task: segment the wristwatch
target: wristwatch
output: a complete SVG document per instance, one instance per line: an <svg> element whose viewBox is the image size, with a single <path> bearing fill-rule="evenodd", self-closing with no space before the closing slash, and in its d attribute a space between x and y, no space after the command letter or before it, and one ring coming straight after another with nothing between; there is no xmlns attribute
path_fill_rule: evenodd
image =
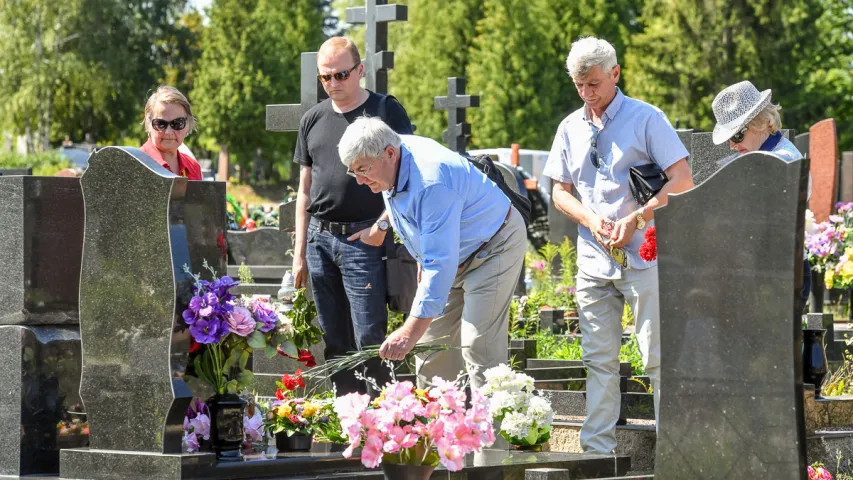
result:
<svg viewBox="0 0 853 480"><path fill-rule="evenodd" d="M636 214L636 227L638 230L642 230L646 226L646 222L643 216L642 211L638 211Z"/></svg>
<svg viewBox="0 0 853 480"><path fill-rule="evenodd" d="M377 225L381 231L387 231L390 227L390 225L388 221L384 220L378 220Z"/></svg>

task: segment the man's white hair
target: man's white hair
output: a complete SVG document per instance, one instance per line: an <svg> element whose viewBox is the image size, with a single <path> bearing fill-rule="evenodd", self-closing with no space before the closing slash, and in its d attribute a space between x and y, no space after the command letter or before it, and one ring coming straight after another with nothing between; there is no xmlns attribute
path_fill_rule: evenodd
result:
<svg viewBox="0 0 853 480"><path fill-rule="evenodd" d="M378 117L361 116L347 127L338 145L339 156L343 164L349 168L353 162L362 157L373 158L381 157L388 146L392 146L396 149L400 149L401 141L400 136Z"/></svg>
<svg viewBox="0 0 853 480"><path fill-rule="evenodd" d="M591 69L597 66L601 67L602 71L607 74L618 64L615 50L613 46L605 40L592 37L586 37L579 39L573 43L569 54L566 60L566 66L568 74L574 79L581 79L585 77Z"/></svg>

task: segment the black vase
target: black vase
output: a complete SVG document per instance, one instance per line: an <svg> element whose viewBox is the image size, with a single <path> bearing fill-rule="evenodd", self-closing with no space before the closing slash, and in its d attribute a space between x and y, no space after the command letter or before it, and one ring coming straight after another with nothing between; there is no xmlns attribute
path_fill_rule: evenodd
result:
<svg viewBox="0 0 853 480"><path fill-rule="evenodd" d="M211 439L218 459L225 461L242 461L241 445L244 437L243 420L246 402L236 394L216 394L206 402L210 411L211 425Z"/></svg>
<svg viewBox="0 0 853 480"><path fill-rule="evenodd" d="M310 451L313 443L313 435L299 434L293 434L292 436L288 436L286 432L280 432L275 434L276 443L276 447L279 452L298 451Z"/></svg>
<svg viewBox="0 0 853 480"><path fill-rule="evenodd" d="M803 348L802 352L803 364L803 379L804 383L815 384L815 398L820 397L822 383L828 372L827 359L825 351L824 342L825 329L803 329Z"/></svg>
<svg viewBox="0 0 853 480"><path fill-rule="evenodd" d="M390 464L383 461L380 465L383 471L385 480L428 480L435 469L435 466L421 465Z"/></svg>

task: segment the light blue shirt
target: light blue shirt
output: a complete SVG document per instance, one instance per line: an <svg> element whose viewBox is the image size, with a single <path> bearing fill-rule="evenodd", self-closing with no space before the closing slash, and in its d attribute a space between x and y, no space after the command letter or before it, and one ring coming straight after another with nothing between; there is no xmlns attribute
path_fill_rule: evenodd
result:
<svg viewBox="0 0 853 480"><path fill-rule="evenodd" d="M395 188L382 194L396 232L409 251L422 266L422 275L410 315L421 318L433 318L443 313L459 266L463 262L494 235L503 223L509 210L510 202L506 195L489 179L466 159L431 139L412 135L401 135L402 140L400 164Z"/></svg>
<svg viewBox="0 0 853 480"><path fill-rule="evenodd" d="M582 107L565 118L559 126L543 174L557 181L574 185L582 204L601 217L616 221L638 210L640 206L631 195L628 179L629 168L655 162L663 171L689 154L661 109L626 96L617 88L617 94L604 112L596 150L601 166L596 169L591 160L591 143L596 129L587 114L586 107ZM602 278L621 278L621 268L595 239L588 228L579 225L578 246L578 268L587 274ZM644 231L637 230L623 249L627 255L628 268L643 269L656 265L656 260L648 262L639 257L639 248L644 240ZM653 226L651 221L646 228Z"/></svg>

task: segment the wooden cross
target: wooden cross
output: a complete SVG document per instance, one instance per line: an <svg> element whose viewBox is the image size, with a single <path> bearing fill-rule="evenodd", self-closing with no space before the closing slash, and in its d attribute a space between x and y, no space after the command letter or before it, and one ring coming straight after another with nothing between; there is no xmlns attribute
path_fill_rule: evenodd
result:
<svg viewBox="0 0 853 480"><path fill-rule="evenodd" d="M352 7L346 9L346 22L353 24L366 24L366 36L364 57L366 88L377 93L388 94L387 71L393 69L394 58L393 52L387 51L388 33L387 26L388 22L407 20L407 5L387 5L385 0L366 0L365 7Z"/></svg>
<svg viewBox="0 0 853 480"><path fill-rule="evenodd" d="M479 96L465 95L466 82L464 78L448 77L448 95L434 97L434 105L436 109L448 109L448 129L444 130L442 138L451 150L461 153L465 152L471 131L470 124L466 123L466 116L465 109L479 107Z"/></svg>

